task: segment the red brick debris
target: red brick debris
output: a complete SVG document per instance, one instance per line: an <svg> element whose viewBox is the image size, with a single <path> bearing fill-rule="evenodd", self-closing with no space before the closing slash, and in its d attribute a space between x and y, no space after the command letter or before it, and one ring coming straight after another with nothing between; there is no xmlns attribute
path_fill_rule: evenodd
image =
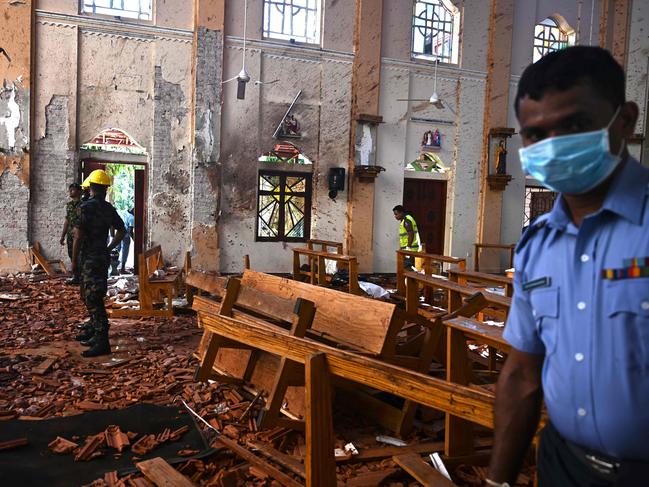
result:
<svg viewBox="0 0 649 487"><path fill-rule="evenodd" d="M64 280L24 274L15 276L0 276L0 293L11 294L11 300L0 300L0 411L0 420L64 417L100 409L122 409L137 403L179 406L180 398L227 438L233 439L260 459L255 466L226 448L220 448L215 454L201 460L189 459L173 467L197 486L281 485L262 465L268 464L304 485L304 433L282 428L259 431L255 420L263 403L257 392L246 386L195 382L193 375L198 362L194 357L201 333L193 316L185 315L171 318L111 319L110 337L113 348L113 355L88 359L80 358L81 345L73 339L78 332L75 325L88 319L77 288L65 285ZM345 445L352 442L359 452L358 458L346 453L337 459L337 475L340 484L354 486L373 485L406 486L419 484L392 460L394 447L376 442L376 434L391 434L355 416L346 417L344 411L335 418L337 432L336 447L344 451ZM154 451L161 443L177 443L177 456L196 454L181 440L189 428L165 429L154 435L142 435L138 432L122 431L119 425L106 425L106 429L85 438L51 437L49 448L56 453L72 455L79 461L91 461L99 455L116 455L130 448L138 456ZM438 413L430 423L418 428L406 441L409 445L430 444L431 452L444 447L440 432L444 417ZM140 472L119 478L115 471L99 476L92 486L138 487L155 485ZM485 468L454 464L450 469L458 486L482 486ZM519 486L532 485L533 474L527 472L519 478ZM213 436L215 447L224 446Z"/></svg>

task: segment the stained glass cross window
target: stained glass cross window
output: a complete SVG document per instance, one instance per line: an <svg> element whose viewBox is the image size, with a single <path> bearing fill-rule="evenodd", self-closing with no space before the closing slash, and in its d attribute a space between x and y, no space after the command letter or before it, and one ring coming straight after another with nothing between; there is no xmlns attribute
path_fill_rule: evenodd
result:
<svg viewBox="0 0 649 487"><path fill-rule="evenodd" d="M574 44L575 37L574 32L571 33L564 30L556 20L552 18L546 18L535 26L534 35L534 43L533 62L537 61L546 54L560 50Z"/></svg>
<svg viewBox="0 0 649 487"><path fill-rule="evenodd" d="M449 6L447 0L417 0L414 4L414 13L412 19L412 57L426 58L448 63L457 63L457 54L459 22L459 14Z"/></svg>
<svg viewBox="0 0 649 487"><path fill-rule="evenodd" d="M282 173L267 171L259 171L257 229L256 240L261 241L305 241L309 238L310 224L311 175L300 173Z"/></svg>

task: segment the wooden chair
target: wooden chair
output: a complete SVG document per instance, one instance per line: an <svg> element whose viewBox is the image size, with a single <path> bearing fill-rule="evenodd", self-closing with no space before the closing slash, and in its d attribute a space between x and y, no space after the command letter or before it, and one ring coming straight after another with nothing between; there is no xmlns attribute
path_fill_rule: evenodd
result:
<svg viewBox="0 0 649 487"><path fill-rule="evenodd" d="M331 281L331 277L326 274L326 260L332 260L336 262L338 268L348 268L348 291L353 294L362 294L358 282L358 265L356 257L322 251L314 250L310 248L293 248L293 278L297 280L302 280L305 276L312 285L326 286L330 286ZM301 256L307 256L309 269L306 271L301 269Z"/></svg>
<svg viewBox="0 0 649 487"><path fill-rule="evenodd" d="M181 279L181 274L177 273L160 276L155 275L156 271L164 269L164 261L162 255L161 246L158 245L142 253L138 257L139 266L138 270L139 290L139 309L114 309L110 311L112 317L131 317L136 316L145 317L162 316L169 317L173 316L173 305L172 301L174 294L178 291Z"/></svg>
<svg viewBox="0 0 649 487"><path fill-rule="evenodd" d="M469 271L456 269L450 269L448 272L450 280L451 280L460 284L480 288L493 287L504 288L505 296L512 297L513 295L513 281L510 277L473 271Z"/></svg>
<svg viewBox="0 0 649 487"><path fill-rule="evenodd" d="M480 264L480 254L483 249L490 249L498 251L503 251L507 252L508 256L508 261L509 263L508 268L513 268L513 258L514 254L515 244L510 244L504 245L498 244L478 243L474 243L474 271L479 272L482 270Z"/></svg>
<svg viewBox="0 0 649 487"><path fill-rule="evenodd" d="M466 260L462 258L404 250L397 250L396 254L397 270L396 268L397 282L397 294L404 297L406 289L404 274L406 272L405 265L405 257L411 257L418 258L423 260L423 265L424 275L429 276L436 274L441 275L444 265L454 266L463 271L466 267Z"/></svg>
<svg viewBox="0 0 649 487"><path fill-rule="evenodd" d="M39 242L34 242L34 244L28 248L31 256L32 262L38 264L48 276L58 276L67 275L68 272L62 260L49 260L44 257L41 252L41 247Z"/></svg>

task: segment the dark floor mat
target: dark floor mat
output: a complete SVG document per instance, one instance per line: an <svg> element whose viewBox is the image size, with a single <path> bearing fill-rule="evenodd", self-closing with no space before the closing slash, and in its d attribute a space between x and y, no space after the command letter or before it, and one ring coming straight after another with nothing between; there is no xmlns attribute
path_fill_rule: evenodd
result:
<svg viewBox="0 0 649 487"><path fill-rule="evenodd" d="M123 451L121 457L115 458L116 449L104 447L104 456L85 462L75 462L73 454L54 454L46 446L58 436L71 440L73 436L81 436L80 445L85 442L85 437L105 430L108 425L118 425L123 432L132 431L140 434L134 441L144 434L160 434L167 428L174 430L186 425L191 428L178 441L164 443L142 458L164 457L170 464L179 461L178 452L183 449L200 450L195 458L214 452L208 449L189 415L183 410L173 407L165 407L149 404L140 404L121 410L109 410L95 411L75 416L38 421L24 421L16 420L0 422L0 442L26 437L30 445L0 452L0 486L24 486L67 487L87 484L113 470L123 473L133 469L133 454L128 448Z"/></svg>

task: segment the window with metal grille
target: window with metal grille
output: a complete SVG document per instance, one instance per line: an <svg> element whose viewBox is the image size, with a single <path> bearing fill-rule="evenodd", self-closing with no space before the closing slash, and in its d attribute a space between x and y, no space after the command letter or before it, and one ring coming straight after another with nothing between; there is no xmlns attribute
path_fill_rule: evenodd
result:
<svg viewBox="0 0 649 487"><path fill-rule="evenodd" d="M89 13L132 18L143 20L152 20L152 0L82 0L82 13Z"/></svg>
<svg viewBox="0 0 649 487"><path fill-rule="evenodd" d="M565 24L551 17L543 20L535 26L534 35L533 63L537 61L546 54L560 50L574 44L575 38L574 31Z"/></svg>
<svg viewBox="0 0 649 487"><path fill-rule="evenodd" d="M321 0L264 0L264 10L263 31L264 37L311 44L320 44L320 36Z"/></svg>
<svg viewBox="0 0 649 487"><path fill-rule="evenodd" d="M527 226L536 218L541 215L551 211L557 196L557 193L542 187L536 186L526 186L525 191L525 202L523 223L523 227Z"/></svg>
<svg viewBox="0 0 649 487"><path fill-rule="evenodd" d="M414 11L412 21L412 57L436 60L447 63L458 63L458 58L459 36L458 38L460 14L456 7L449 0L416 0L414 4Z"/></svg>
<svg viewBox="0 0 649 487"><path fill-rule="evenodd" d="M258 182L258 200L256 241L273 241L304 242L309 238L310 230L311 204L311 174L284 172L260 171Z"/></svg>

